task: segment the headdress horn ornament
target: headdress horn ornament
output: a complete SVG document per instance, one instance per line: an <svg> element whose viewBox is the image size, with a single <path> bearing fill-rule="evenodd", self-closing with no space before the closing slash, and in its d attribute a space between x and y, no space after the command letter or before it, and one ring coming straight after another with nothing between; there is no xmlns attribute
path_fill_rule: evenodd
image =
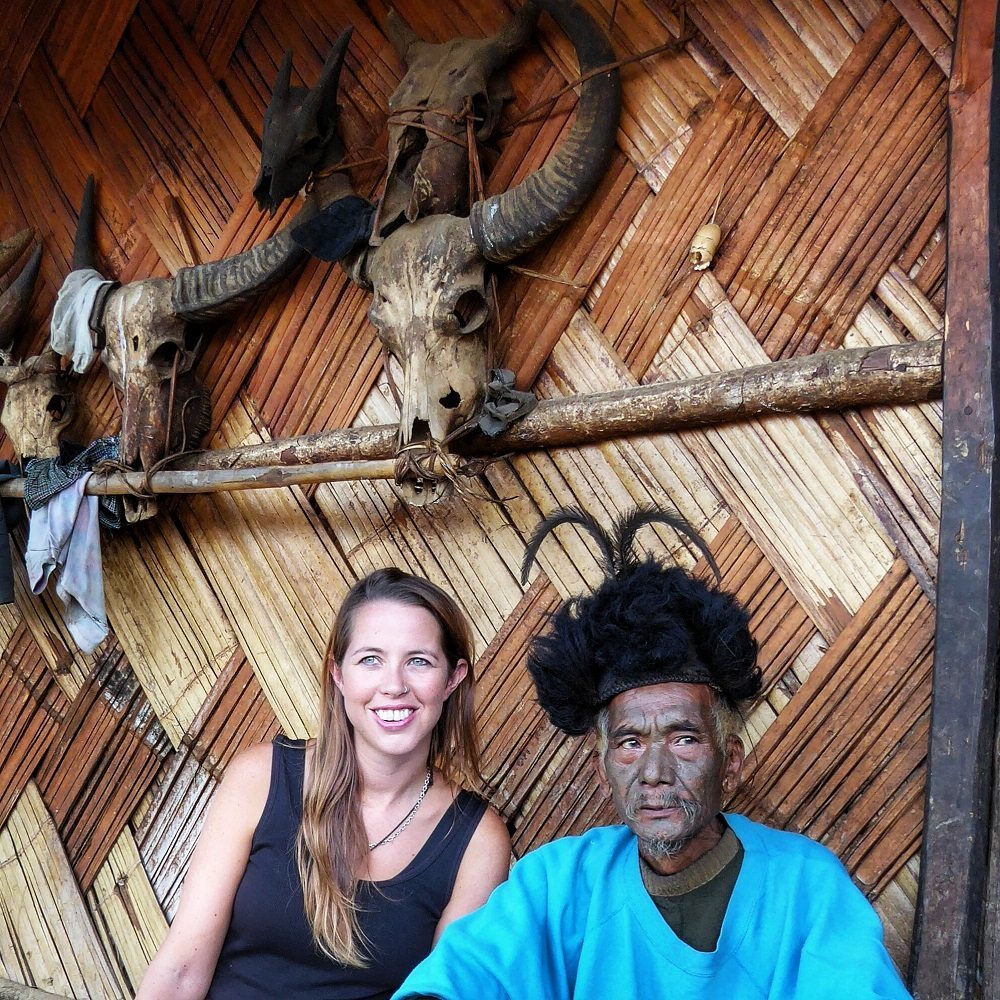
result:
<svg viewBox="0 0 1000 1000"><path fill-rule="evenodd" d="M763 682L757 662L757 644L749 632L749 615L732 594L718 588L722 577L705 541L678 512L641 506L617 518L609 533L578 507L559 510L545 519L529 539L522 568L523 582L544 538L560 524L576 524L596 540L606 579L591 593L571 598L552 614L548 631L534 640L528 655L528 668L535 683L538 700L554 725L570 735L580 735L592 728L598 711L620 692L666 682L705 683L732 707L759 695ZM710 585L679 566L666 566L649 553L640 559L634 550L637 529L652 523L665 523L694 542L712 568L717 582Z"/></svg>

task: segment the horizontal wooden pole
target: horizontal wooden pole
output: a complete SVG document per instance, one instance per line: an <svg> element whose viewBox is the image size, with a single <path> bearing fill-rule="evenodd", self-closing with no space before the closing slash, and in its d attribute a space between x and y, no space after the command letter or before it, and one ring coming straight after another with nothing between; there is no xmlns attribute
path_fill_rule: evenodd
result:
<svg viewBox="0 0 1000 1000"><path fill-rule="evenodd" d="M122 495L134 493L169 494L213 493L239 490L273 488L339 481L393 479L394 460L356 462L330 462L295 466L215 470L163 471L152 474L147 483L143 474L138 472L123 474L94 474L86 485L87 495ZM24 479L12 479L0 484L0 497L24 497Z"/></svg>
<svg viewBox="0 0 1000 1000"><path fill-rule="evenodd" d="M455 444L455 451L467 456L487 456L543 448L581 445L614 438L693 428L780 413L794 413L923 402L941 396L941 340L917 343L826 352L692 379L540 401L535 410L496 438L481 436ZM176 462L177 470L213 469L310 464L319 462L385 459L395 455L397 427L384 426L338 429L236 449L203 452Z"/></svg>
<svg viewBox="0 0 1000 1000"><path fill-rule="evenodd" d="M496 439L478 437L461 452L474 457L488 457L540 448L577 446L613 438L697 427L765 415L926 401L941 394L941 341L914 344L836 351L687 380L541 401L533 412ZM395 425L330 431L224 451L209 451L186 457L173 468L145 477L141 472L93 475L85 492L94 495L214 493L233 490L273 488L338 481L393 479L397 430ZM0 497L23 497L24 481L18 478L0 484Z"/></svg>
<svg viewBox="0 0 1000 1000"><path fill-rule="evenodd" d="M0 977L0 1000L69 1000L66 997L26 986Z"/></svg>

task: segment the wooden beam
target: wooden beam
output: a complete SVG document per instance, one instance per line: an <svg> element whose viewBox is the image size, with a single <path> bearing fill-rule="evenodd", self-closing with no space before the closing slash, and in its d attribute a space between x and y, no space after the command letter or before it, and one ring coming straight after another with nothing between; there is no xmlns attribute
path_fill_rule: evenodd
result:
<svg viewBox="0 0 1000 1000"><path fill-rule="evenodd" d="M814 412L886 404L915 403L939 397L941 390L941 340L918 343L828 352L681 381L541 401L535 410L493 440L480 435L465 445L456 442L455 449L465 455L480 457L545 448L580 445L632 435L645 435L782 413ZM332 430L235 449L204 452L176 462L174 470L201 470L385 459L395 455L397 429L395 425Z"/></svg>
<svg viewBox="0 0 1000 1000"><path fill-rule="evenodd" d="M983 983L983 950L995 948L996 927L988 931L984 924L986 898L997 713L998 606L1000 602L1000 519L996 453L998 310L998 137L997 98L993 80L993 53L997 30L997 0L963 0L960 11L949 95L951 134L948 185L948 254L944 380L943 477L935 651L927 798L912 969L915 995L922 999L998 997L996 981Z"/></svg>
<svg viewBox="0 0 1000 1000"><path fill-rule="evenodd" d="M310 465L258 467L219 470L159 471L147 477L142 472L94 474L87 483L85 491L87 495L141 495L213 493L252 489L274 488L342 481L371 480L386 480L394 478L395 464L392 459L377 461L314 463ZM0 497L24 497L25 479L19 478L0 482Z"/></svg>

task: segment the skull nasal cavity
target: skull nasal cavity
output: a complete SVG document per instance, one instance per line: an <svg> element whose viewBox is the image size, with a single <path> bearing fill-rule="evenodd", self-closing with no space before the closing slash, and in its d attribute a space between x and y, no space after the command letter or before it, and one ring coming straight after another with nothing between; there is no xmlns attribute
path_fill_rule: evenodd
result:
<svg viewBox="0 0 1000 1000"><path fill-rule="evenodd" d="M451 387L449 392L439 400L441 406L447 409L454 409L460 405L461 401L461 397L459 393Z"/></svg>
<svg viewBox="0 0 1000 1000"><path fill-rule="evenodd" d="M67 407L67 400L61 395L53 395L47 404L46 409L53 419L58 420L65 414Z"/></svg>

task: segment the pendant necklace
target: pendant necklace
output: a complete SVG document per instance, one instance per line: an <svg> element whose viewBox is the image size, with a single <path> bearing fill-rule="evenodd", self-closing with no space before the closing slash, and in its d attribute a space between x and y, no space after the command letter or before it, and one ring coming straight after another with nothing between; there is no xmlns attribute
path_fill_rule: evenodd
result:
<svg viewBox="0 0 1000 1000"><path fill-rule="evenodd" d="M386 836L374 843L368 844L369 852L396 839L408 826L419 808L432 782L432 770L429 766L420 792L413 806L403 818Z"/></svg>

